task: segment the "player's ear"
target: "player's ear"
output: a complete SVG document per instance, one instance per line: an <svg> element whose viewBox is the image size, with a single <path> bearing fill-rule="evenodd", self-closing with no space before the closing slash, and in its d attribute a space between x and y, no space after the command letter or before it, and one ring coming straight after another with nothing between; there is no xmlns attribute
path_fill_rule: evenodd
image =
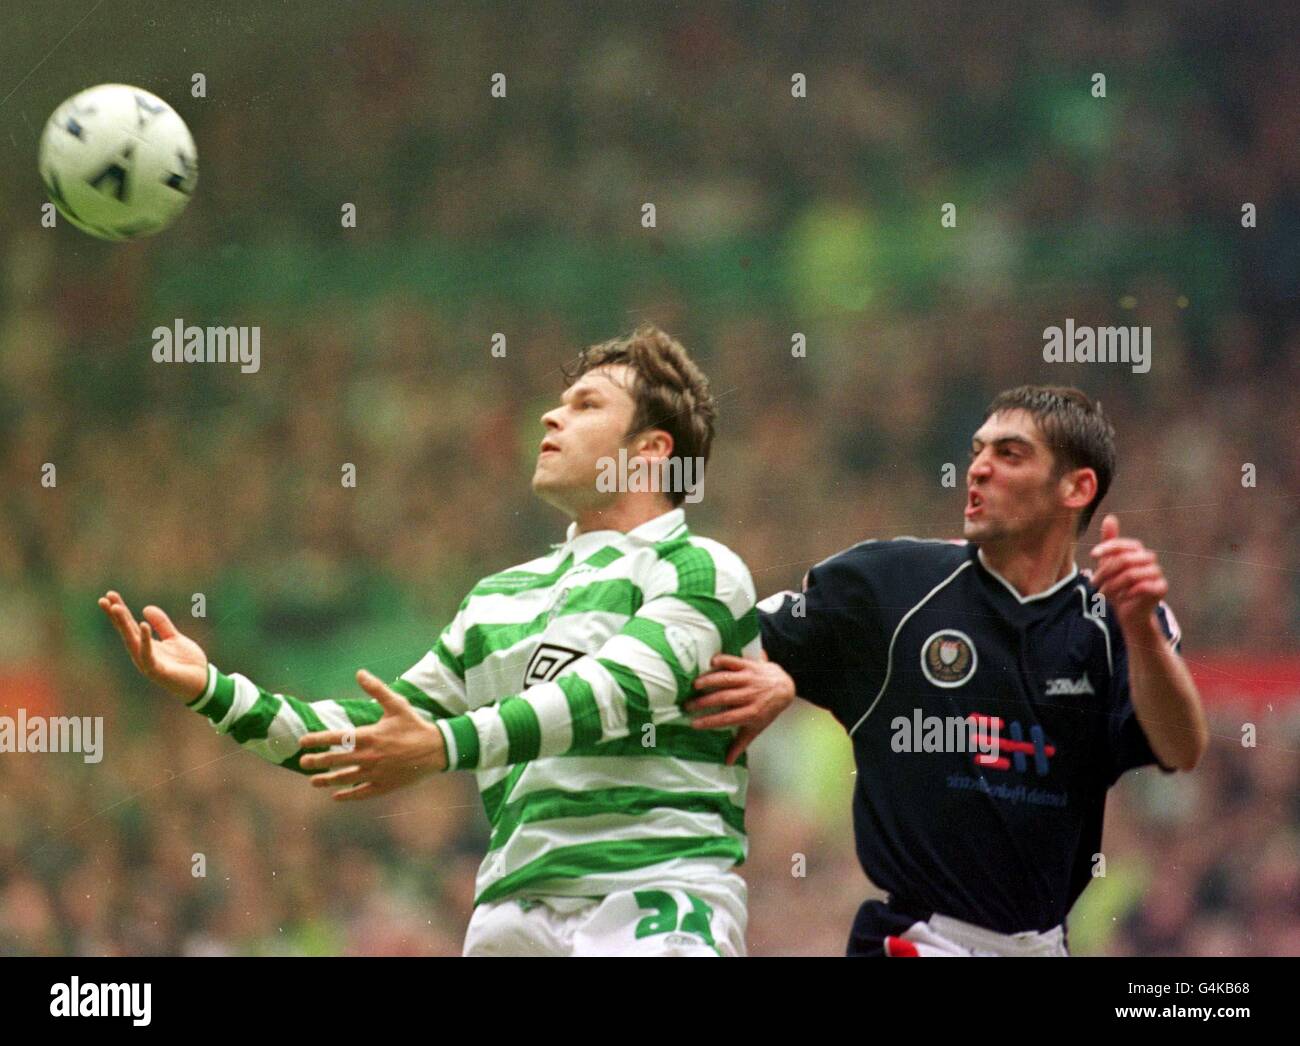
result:
<svg viewBox="0 0 1300 1046"><path fill-rule="evenodd" d="M671 457L674 445L673 436L663 429L648 429L634 436L631 442L631 453L645 456L648 460L663 460Z"/></svg>
<svg viewBox="0 0 1300 1046"><path fill-rule="evenodd" d="M1094 500L1098 489L1098 479L1095 471L1090 466L1066 471L1061 478L1058 488L1062 499L1062 503L1066 508L1082 510Z"/></svg>

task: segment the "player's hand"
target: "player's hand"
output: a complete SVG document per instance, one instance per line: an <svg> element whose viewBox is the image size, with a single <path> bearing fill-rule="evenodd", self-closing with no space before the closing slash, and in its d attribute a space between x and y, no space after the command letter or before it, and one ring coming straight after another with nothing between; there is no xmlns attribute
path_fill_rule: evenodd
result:
<svg viewBox="0 0 1300 1046"><path fill-rule="evenodd" d="M330 770L313 775L311 785L317 788L348 786L334 793L335 800L369 799L414 783L426 776L447 769L446 753L441 732L434 724L422 718L407 700L363 668L356 673L360 686L382 706L383 714L379 721L370 725L342 730L330 730L306 734L298 741L301 749L342 746L340 750L303 755L298 763L303 770Z"/></svg>
<svg viewBox="0 0 1300 1046"><path fill-rule="evenodd" d="M751 660L723 654L716 655L711 662L712 671L696 678L694 689L706 692L705 696L686 702L685 709L689 712L719 709L692 721L692 727L699 729L740 727L726 758L726 765L732 765L756 737L782 713L795 699L794 681L780 666L770 661L764 652L761 660Z"/></svg>
<svg viewBox="0 0 1300 1046"><path fill-rule="evenodd" d="M1118 518L1111 513L1104 518L1101 527L1101 542L1090 551L1097 563L1091 580L1094 587L1111 605L1122 629L1126 631L1151 625L1156 607L1168 592L1168 584L1155 554L1136 539L1120 537Z"/></svg>
<svg viewBox="0 0 1300 1046"><path fill-rule="evenodd" d="M133 663L144 676L188 702L200 696L206 688L208 679L208 659L199 644L178 631L166 613L156 606L146 606L143 611L144 621L138 623L118 592L109 590L97 603L116 628Z"/></svg>

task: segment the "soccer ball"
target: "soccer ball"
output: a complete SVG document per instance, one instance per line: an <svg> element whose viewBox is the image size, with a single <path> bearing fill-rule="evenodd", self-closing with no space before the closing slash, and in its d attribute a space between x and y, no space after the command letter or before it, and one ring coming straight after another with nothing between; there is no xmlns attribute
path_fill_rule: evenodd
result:
<svg viewBox="0 0 1300 1046"><path fill-rule="evenodd" d="M188 202L197 182L197 155L192 137L182 118L162 100L146 90L122 84L104 84L79 92L58 107L47 122L40 141L38 168L51 200L66 219L87 233L106 240L128 240L157 233L175 219Z"/></svg>

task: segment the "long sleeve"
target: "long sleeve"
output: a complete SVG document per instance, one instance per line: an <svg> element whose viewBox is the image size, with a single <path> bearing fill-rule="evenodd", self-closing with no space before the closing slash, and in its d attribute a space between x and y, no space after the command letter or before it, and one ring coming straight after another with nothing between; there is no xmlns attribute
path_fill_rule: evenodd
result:
<svg viewBox="0 0 1300 1046"><path fill-rule="evenodd" d="M558 677L462 715L437 721L447 745L449 769L487 769L562 754L578 747L631 736L654 737L645 726L688 719L681 705L693 695L692 682L718 652L757 657L759 648L753 584L741 560L718 544L695 538L665 550L644 589L644 600L635 614L595 652L578 658Z"/></svg>
<svg viewBox="0 0 1300 1046"><path fill-rule="evenodd" d="M814 566L804 577L802 593L780 592L761 601L758 608L764 652L793 678L798 696L829 711L849 730L866 710L860 707L863 680L879 679L885 659L886 646L877 608L879 601L871 589L867 571L870 560L866 542L847 553L838 554Z"/></svg>
<svg viewBox="0 0 1300 1046"><path fill-rule="evenodd" d="M227 676L210 663L207 688L188 707L207 718L215 728L264 759L301 773L299 738L311 732L369 725L382 717L382 707L369 696L308 701L286 694L269 692L237 672ZM462 609L444 630L431 650L417 664L388 685L407 699L419 715L431 721L463 714L468 708L463 667L464 631Z"/></svg>

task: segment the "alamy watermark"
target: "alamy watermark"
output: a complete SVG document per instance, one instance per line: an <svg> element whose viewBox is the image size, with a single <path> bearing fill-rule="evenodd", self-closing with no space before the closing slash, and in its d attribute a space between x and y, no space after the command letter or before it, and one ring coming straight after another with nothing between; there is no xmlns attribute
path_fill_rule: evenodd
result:
<svg viewBox="0 0 1300 1046"><path fill-rule="evenodd" d="M1151 326L1111 327L1076 326L1072 318L1067 318L1064 327L1050 326L1043 330L1043 358L1046 362L1089 363L1131 363L1133 373L1147 373L1151 366Z"/></svg>
<svg viewBox="0 0 1300 1046"><path fill-rule="evenodd" d="M985 717L924 715L920 708L913 708L911 717L900 715L891 720L891 750L898 753L967 753L996 756L999 750L998 720Z"/></svg>
<svg viewBox="0 0 1300 1046"><path fill-rule="evenodd" d="M239 363L242 373L256 373L260 368L260 326L186 326L183 319L177 317L172 327L158 325L150 334L155 340L152 351L153 361L161 363Z"/></svg>
<svg viewBox="0 0 1300 1046"><path fill-rule="evenodd" d="M16 717L0 715L0 753L82 753L84 763L99 763L103 756L103 717L77 716L28 716L25 708L18 708Z"/></svg>
<svg viewBox="0 0 1300 1046"><path fill-rule="evenodd" d="M51 999L49 1011L53 1017L130 1017L134 1026L148 1026L151 1022L151 983L117 983L81 982L77 976L72 976L69 982L56 982L50 989Z"/></svg>
<svg viewBox="0 0 1300 1046"><path fill-rule="evenodd" d="M702 499L705 462L702 457L686 458L676 456L653 462L639 456L629 461L626 449L621 447L616 458L605 456L597 460L596 490L603 493L615 493L640 492L685 494L684 501L694 505Z"/></svg>

